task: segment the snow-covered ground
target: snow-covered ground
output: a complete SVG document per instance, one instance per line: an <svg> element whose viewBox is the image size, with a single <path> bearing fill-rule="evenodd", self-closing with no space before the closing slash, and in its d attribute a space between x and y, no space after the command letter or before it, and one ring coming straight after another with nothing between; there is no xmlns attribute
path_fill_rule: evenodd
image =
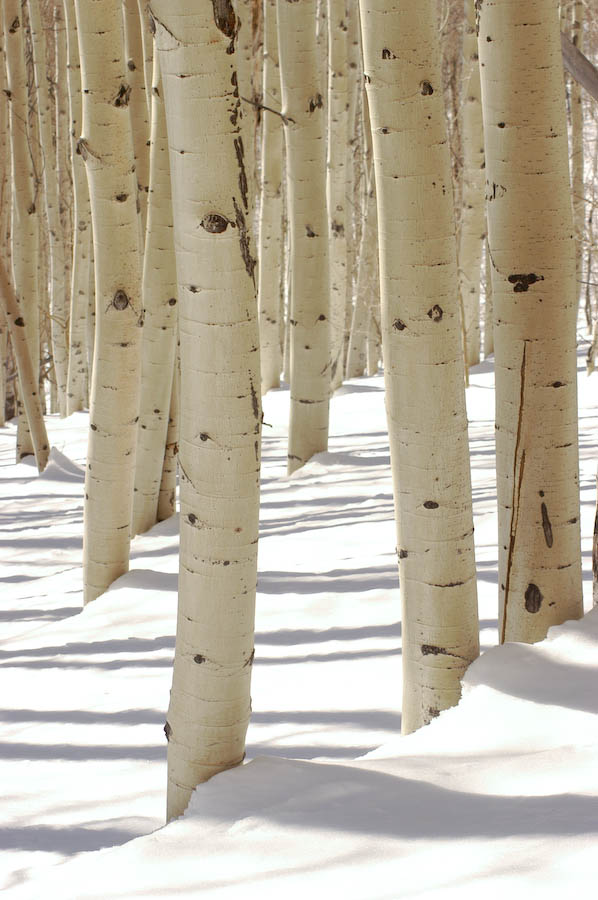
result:
<svg viewBox="0 0 598 900"><path fill-rule="evenodd" d="M288 393L282 389L265 397L263 484L252 720L248 735L247 764L216 777L196 791L186 817L163 828L166 783L164 725L174 644L178 538L175 518L134 540L131 571L83 612L80 573L83 471L87 417L49 418L52 462L40 478L31 464L14 465L14 425L0 430L0 751L1 763L0 890L10 898L139 898L200 895L204 898L335 898L367 900L449 897L562 898L568 891L595 889L598 819L598 611L553 630L542 645L496 645L497 568L492 366L485 362L472 371L468 393L482 647L486 652L468 671L462 703L410 738L401 738L401 632L391 488L382 377L355 379L333 398L330 448L289 479L285 476ZM586 379L581 346L579 362L582 524L585 606L591 607L591 555L598 428L597 378Z"/></svg>

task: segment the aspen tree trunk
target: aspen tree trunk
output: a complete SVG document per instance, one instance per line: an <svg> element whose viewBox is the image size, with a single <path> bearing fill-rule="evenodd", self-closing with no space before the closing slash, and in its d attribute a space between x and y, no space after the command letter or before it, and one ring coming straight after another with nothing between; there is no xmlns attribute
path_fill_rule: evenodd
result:
<svg viewBox="0 0 598 900"><path fill-rule="evenodd" d="M464 318L464 338L466 363L468 367L480 362L480 286L482 251L485 238L484 174L484 155L480 81L474 4L474 0L465 0L465 17L463 43L463 53L465 82L461 121L461 142L463 157L462 192L462 208L459 241L459 279Z"/></svg>
<svg viewBox="0 0 598 900"><path fill-rule="evenodd" d="M287 169L287 194L291 253L290 364L290 411L288 461L288 474L302 466L313 454L327 450L329 417L330 371L328 235L326 201L326 111L321 89L318 45L316 39L316 0L294 3L278 0L278 33Z"/></svg>
<svg viewBox="0 0 598 900"><path fill-rule="evenodd" d="M72 180L70 124L67 66L67 32L62 10L55 6L54 13L55 61L57 74L54 88L55 98L55 123L56 167L59 193L58 204L62 229L63 258L65 267L64 288L66 293L65 306L65 328L68 335L68 322L70 307L70 291L73 249L73 208L72 201L73 187Z"/></svg>
<svg viewBox="0 0 598 900"><path fill-rule="evenodd" d="M262 395L272 388L279 388L282 363L280 339L280 325L283 250L282 243L282 163L283 145L282 122L279 114L281 105L277 26L276 0L264 0L264 41L262 145L261 193L258 267L260 344L261 364L261 389Z"/></svg>
<svg viewBox="0 0 598 900"><path fill-rule="evenodd" d="M16 0L6 0L3 6L3 13L9 108L12 178L11 256L13 275L12 280L23 314L33 369L37 373L39 369L39 319L37 266L32 262L38 258L38 230L33 159L28 131L29 108L22 13L21 4ZM19 423L17 429L17 461L34 453L34 447L22 406L22 397L18 396Z"/></svg>
<svg viewBox="0 0 598 900"><path fill-rule="evenodd" d="M168 741L168 820L183 813L195 786L218 772L242 763L250 706L250 682L253 654L258 525L261 412L259 393L260 375L255 270L248 227L249 202L242 133L243 108L238 88L237 59L238 20L229 0L202 4L200 13L189 0L154 0L151 7L163 81L170 153L180 318L181 396L179 452L181 523L179 606L172 692L165 731Z"/></svg>
<svg viewBox="0 0 598 900"><path fill-rule="evenodd" d="M242 101L243 115L240 120L243 143L243 165L245 172L250 213L249 222L252 233L255 223L257 192L256 142L258 118L258 104L255 95L253 74L254 64L253 7L260 0L231 0L238 25L237 45L236 54L238 87Z"/></svg>
<svg viewBox="0 0 598 900"><path fill-rule="evenodd" d="M380 356L379 352L380 346L380 332L378 320L374 312L373 302L369 312L367 339L367 375L372 376L378 373L379 362ZM378 278L376 281L376 288L378 291ZM375 299L379 302L378 294Z"/></svg>
<svg viewBox="0 0 598 900"><path fill-rule="evenodd" d="M145 93L148 121L151 122L151 100L153 73L153 38L150 27L149 5L147 0L137 0L141 29L141 38L142 44Z"/></svg>
<svg viewBox="0 0 598 900"><path fill-rule="evenodd" d="M584 156L583 133L583 112L581 86L575 79L571 79L570 96L571 124L571 176L573 196L573 213L575 233L577 295L580 302L583 295L582 286L582 269L585 215L584 190ZM572 20L571 35L572 42L581 52L583 43L583 13L584 5L582 0L575 0L571 8L571 16ZM592 329L591 315L587 320L588 330Z"/></svg>
<svg viewBox="0 0 598 900"><path fill-rule="evenodd" d="M457 268L449 150L447 141L434 0L419 4L384 0L361 0L365 79L371 120L378 205L382 322L387 412L394 488L402 607L403 659L403 732L410 733L459 700L461 676L479 651L471 494L460 328L456 294Z"/></svg>
<svg viewBox="0 0 598 900"><path fill-rule="evenodd" d="M484 311L484 346L483 350L485 358L494 353L494 327L493 314L492 291L491 264L487 241L486 240L485 253L485 288Z"/></svg>
<svg viewBox="0 0 598 900"><path fill-rule="evenodd" d="M351 161L348 148L349 137L348 44L348 29L345 0L327 0L328 50L328 79L327 86L328 108L327 192L328 212L328 233L330 265L330 319L331 375L333 386L340 386L343 378L343 363L347 293L347 241L349 229L346 216L347 184Z"/></svg>
<svg viewBox="0 0 598 900"><path fill-rule="evenodd" d="M33 366L23 317L24 311L9 281L0 257L0 303L11 337L11 343L15 355L19 377L21 401L25 410L38 470L42 472L47 463L49 455L49 443L41 408L37 373Z"/></svg>
<svg viewBox="0 0 598 900"><path fill-rule="evenodd" d="M175 360L172 382L172 388L166 443L163 458L163 462L157 509L157 521L163 521L176 513L176 484L179 434L180 378L178 359Z"/></svg>
<svg viewBox="0 0 598 900"><path fill-rule="evenodd" d="M157 55L154 60L154 72L152 92L152 124L150 144L150 176L142 290L145 317L142 346L141 393L135 479L132 529L134 534L146 531L156 523L171 399L175 351L175 329L177 318L177 282L173 230L169 156L164 105Z"/></svg>
<svg viewBox="0 0 598 900"><path fill-rule="evenodd" d="M73 186L73 245L71 275L71 298L69 332L69 355L67 381L67 414L84 409L88 401L88 370L86 348L86 328L91 249L91 223L88 185L83 158L77 151L77 142L80 135L82 114L80 66L74 0L64 0L64 15L67 34L67 67L69 106L71 161Z"/></svg>
<svg viewBox="0 0 598 900"><path fill-rule="evenodd" d="M147 109L143 46L141 32L141 22L137 0L122 0L125 41L125 50L127 70L127 82L130 89L129 103L135 160L135 170L137 178L142 250L145 236L149 183L149 162L150 120Z"/></svg>
<svg viewBox="0 0 598 900"><path fill-rule="evenodd" d="M65 260L62 227L59 208L59 192L56 168L54 164L54 138L52 124L52 105L47 74L46 49L46 39L40 12L40 0L28 0L28 6L32 40L33 60L38 106L39 130L41 138L42 173L49 246L50 312L52 351L60 416L66 416L66 390L68 359L67 343L68 325L68 313L66 305L65 276ZM58 78L62 78L65 74L57 67Z"/></svg>
<svg viewBox="0 0 598 900"><path fill-rule="evenodd" d="M366 202L359 257L357 286L347 362L346 378L353 378L364 374L367 366L367 346L369 322L371 315L372 296L375 292L377 300L378 283L376 279L378 251L375 187L372 170L371 183Z"/></svg>
<svg viewBox="0 0 598 900"><path fill-rule="evenodd" d="M553 0L530 0L525 4L485 0L479 10L479 41L484 119L489 237L494 315L499 542L500 640L541 641L550 626L582 615L577 422L575 251L568 166L567 130L558 11Z"/></svg>
<svg viewBox="0 0 598 900"><path fill-rule="evenodd" d="M86 164L92 213L97 309L93 374L90 409L90 428L85 487L83 557L84 569L84 602L92 601L128 569L138 409L142 312L139 237L131 124L128 106L129 89L124 51L120 0L75 0L82 75L83 101L83 131L77 147Z"/></svg>

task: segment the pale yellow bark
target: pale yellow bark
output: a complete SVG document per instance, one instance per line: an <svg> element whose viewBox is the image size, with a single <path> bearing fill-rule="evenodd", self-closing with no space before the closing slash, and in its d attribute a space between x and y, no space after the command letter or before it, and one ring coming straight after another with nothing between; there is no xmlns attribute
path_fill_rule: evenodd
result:
<svg viewBox="0 0 598 900"><path fill-rule="evenodd" d="M371 120L378 205L382 318L387 413L393 477L402 604L403 731L408 734L460 699L460 677L478 652L476 585L468 445L457 293L457 266L450 161L445 122L435 1L407 4L398 0L361 0L365 79Z"/></svg>
<svg viewBox="0 0 598 900"><path fill-rule="evenodd" d="M567 130L558 11L553 0L530 0L525 4L494 0L484 0L479 12L479 42L484 120L490 258L492 267L496 385L496 424L499 542L500 640L534 641L542 639L551 625L582 615L577 422L575 249L568 164Z"/></svg>
<svg viewBox="0 0 598 900"><path fill-rule="evenodd" d="M321 91L320 61L315 29L316 13L315 0L297 3L278 0L279 51L286 151L288 212L290 231L291 260L290 313L290 409L288 463L289 474L300 467L314 454L327 449L328 437L330 384L328 231L326 203L326 104Z"/></svg>
<svg viewBox="0 0 598 900"><path fill-rule="evenodd" d="M24 315L26 333L34 371L39 370L39 309L38 286L38 225L36 188L31 137L29 131L27 76L25 66L24 30L21 4L16 0L7 0L3 5L3 14L7 71L7 85L10 101L9 108L12 173L11 239L12 282ZM17 460L34 453L32 438L28 431L26 418L19 398L16 404L20 414L17 432Z"/></svg>
<svg viewBox="0 0 598 900"><path fill-rule="evenodd" d="M164 104L157 56L154 60L154 75L152 91L152 123L150 145L150 175L142 289L145 318L143 334L141 392L136 462L132 529L135 534L146 531L158 521L158 504L171 399L175 348L177 313L177 288L168 145Z"/></svg>
<svg viewBox="0 0 598 900"><path fill-rule="evenodd" d="M584 187L584 177L583 114L581 86L575 79L571 79L570 94L571 140L571 177L573 197L573 212L576 246L576 270L577 294L580 302L584 293L582 289L582 268L585 216ZM583 15L584 5L582 0L574 0L571 9L571 39L573 43L579 50L583 50ZM591 330L591 315L587 320L588 329Z"/></svg>
<svg viewBox="0 0 598 900"><path fill-rule="evenodd" d="M181 369L180 443L179 450L181 529L178 620L173 679L166 731L168 743L168 819L183 814L195 785L242 761L249 716L257 558L261 409L255 266L248 226L249 205L242 133L243 105L238 91L237 56L238 19L229 0L203 4L199 12L186 0L154 0L151 7L163 81L170 153L178 284Z"/></svg>
<svg viewBox="0 0 598 900"><path fill-rule="evenodd" d="M127 72L127 83L130 88L129 102L135 161L135 171L137 180L142 249L146 226L149 183L149 157L150 119L147 108L143 45L141 31L141 22L137 0L122 0Z"/></svg>
<svg viewBox="0 0 598 900"><path fill-rule="evenodd" d="M258 269L261 370L261 390L264 395L269 389L279 387L282 364L280 333L283 248L282 241L282 165L283 144L282 123L280 116L281 102L276 9L276 0L264 0L264 40L262 144L261 191L260 203Z"/></svg>
<svg viewBox="0 0 598 900"><path fill-rule="evenodd" d="M120 0L75 0L83 86L83 130L77 146L86 164L92 212L97 310L84 511L84 602L92 601L128 568L138 410L142 312L139 234L131 125L128 104L129 92L123 42Z"/></svg>
<svg viewBox="0 0 598 900"><path fill-rule="evenodd" d="M467 367L480 362L480 286L482 253L485 237L484 184L485 180L483 134L479 65L475 19L474 0L465 0L465 17L463 43L463 64L464 86L460 133L463 159L462 186L462 200L458 255L459 259L459 281L465 320L464 327L464 341Z"/></svg>
<svg viewBox="0 0 598 900"><path fill-rule="evenodd" d="M157 521L163 521L176 513L176 489L179 431L180 385L180 367L176 358L172 380L172 389L166 441L163 457L163 462L158 501L157 514Z"/></svg>

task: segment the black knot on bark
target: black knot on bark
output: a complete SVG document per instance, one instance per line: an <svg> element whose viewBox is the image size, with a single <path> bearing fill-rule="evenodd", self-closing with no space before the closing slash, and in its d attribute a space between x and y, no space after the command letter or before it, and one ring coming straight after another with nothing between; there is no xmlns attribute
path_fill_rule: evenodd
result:
<svg viewBox="0 0 598 900"><path fill-rule="evenodd" d="M438 503L434 501L429 500L424 502L423 506L427 509L434 509L438 508L439 504Z"/></svg>
<svg viewBox="0 0 598 900"><path fill-rule="evenodd" d="M421 94L425 96L433 94L434 90L430 82L424 79L420 84Z"/></svg>
<svg viewBox="0 0 598 900"><path fill-rule="evenodd" d="M311 98L309 102L309 112L312 113L317 109L323 108L323 97L319 92L315 97Z"/></svg>
<svg viewBox="0 0 598 900"><path fill-rule="evenodd" d="M15 326L22 327L24 327L25 323L23 318L21 317L17 317L14 321Z"/></svg>
<svg viewBox="0 0 598 900"><path fill-rule="evenodd" d="M508 276L508 282L514 285L513 292L524 292L528 291L530 285L540 281L544 280L544 276L533 273L527 274L512 274Z"/></svg>
<svg viewBox="0 0 598 900"><path fill-rule="evenodd" d="M190 524L194 525L197 521L197 517L194 513L189 513L187 517Z"/></svg>
<svg viewBox="0 0 598 900"><path fill-rule="evenodd" d="M172 307L176 305L177 301L177 299L173 297L168 300L168 305Z"/></svg>
<svg viewBox="0 0 598 900"><path fill-rule="evenodd" d="M393 321L393 329L399 331L406 329L406 324L400 319L398 318Z"/></svg>
<svg viewBox="0 0 598 900"><path fill-rule="evenodd" d="M537 613L540 609L544 598L540 590L537 585L530 583L525 592L525 607L528 612L533 614Z"/></svg>
<svg viewBox="0 0 598 900"><path fill-rule="evenodd" d="M20 21L18 16L16 16L13 20L8 29L10 34L14 34L19 28L20 26Z"/></svg>
<svg viewBox="0 0 598 900"><path fill-rule="evenodd" d="M427 316L435 322L440 321L443 317L443 311L441 307L437 304L436 304L428 311Z"/></svg>
<svg viewBox="0 0 598 900"><path fill-rule="evenodd" d="M120 108L128 106L131 92L131 87L128 85L123 83L120 87L116 96L113 102L113 106Z"/></svg>
<svg viewBox="0 0 598 900"><path fill-rule="evenodd" d="M229 220L225 217L216 213L208 214L202 219L200 224L206 231L213 234L222 233L228 228Z"/></svg>
<svg viewBox="0 0 598 900"><path fill-rule="evenodd" d="M115 293L113 299L112 304L115 309L119 311L126 309L129 304L129 299L127 295L124 290L120 289Z"/></svg>
<svg viewBox="0 0 598 900"><path fill-rule="evenodd" d="M383 60L387 60L391 59L392 60L396 59L396 55L389 49L387 48L383 48L382 53L382 58Z"/></svg>
<svg viewBox="0 0 598 900"><path fill-rule="evenodd" d="M119 202L121 203L126 201L128 196L127 193L120 193L116 195L115 199Z"/></svg>

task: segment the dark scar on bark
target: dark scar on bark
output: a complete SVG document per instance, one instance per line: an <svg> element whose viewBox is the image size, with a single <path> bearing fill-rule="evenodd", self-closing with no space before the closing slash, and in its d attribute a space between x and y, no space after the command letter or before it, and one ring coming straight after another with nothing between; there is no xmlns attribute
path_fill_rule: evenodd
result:
<svg viewBox="0 0 598 900"><path fill-rule="evenodd" d="M382 53L382 59L387 60L391 59L392 60L393 60L397 58L395 54L389 49L387 48L383 48Z"/></svg>
<svg viewBox="0 0 598 900"><path fill-rule="evenodd" d="M393 329L396 330L401 331L407 328L406 324L402 321L402 320L397 318L393 322Z"/></svg>
<svg viewBox="0 0 598 900"><path fill-rule="evenodd" d="M427 313L428 317L434 321L437 322L441 320L443 316L443 311L441 307L436 303Z"/></svg>
<svg viewBox="0 0 598 900"><path fill-rule="evenodd" d="M399 559L404 559L408 557L408 551L404 549L400 549L398 555Z"/></svg>
<svg viewBox="0 0 598 900"><path fill-rule="evenodd" d="M193 659L196 664L201 664L205 662L206 661L206 657L200 654L195 654L197 655L194 655Z"/></svg>
<svg viewBox="0 0 598 900"><path fill-rule="evenodd" d="M525 607L528 612L533 614L538 612L540 609L544 598L540 590L537 585L530 583L525 592Z"/></svg>
<svg viewBox="0 0 598 900"><path fill-rule="evenodd" d="M429 500L424 502L423 506L427 509L434 509L438 508L439 504L438 503L434 501Z"/></svg>
<svg viewBox="0 0 598 900"><path fill-rule="evenodd" d="M112 306L119 311L126 309L129 304L129 299L125 291L121 289L116 291L112 301Z"/></svg>
<svg viewBox="0 0 598 900"><path fill-rule="evenodd" d="M239 177L238 182L242 197L244 209L247 213L248 209L248 186L244 161L244 149L242 137L234 138L234 144L239 170Z"/></svg>
<svg viewBox="0 0 598 900"><path fill-rule="evenodd" d="M256 260L252 255L250 249L249 236L247 227L245 217L241 208L234 197L233 202L236 215L236 225L238 229L241 254L246 270L251 279L255 288L255 274Z"/></svg>
<svg viewBox="0 0 598 900"><path fill-rule="evenodd" d="M223 233L227 228L229 223L228 219L221 215L216 213L208 214L201 220L200 225L208 232L214 234Z"/></svg>
<svg viewBox="0 0 598 900"><path fill-rule="evenodd" d="M128 106L131 92L131 88L128 84L123 83L120 87L116 96L112 104L117 107L124 107Z"/></svg>
<svg viewBox="0 0 598 900"><path fill-rule="evenodd" d="M309 104L309 110L310 114L314 112L317 109L323 108L323 97L319 92L315 97L310 99Z"/></svg>
<svg viewBox="0 0 598 900"><path fill-rule="evenodd" d="M166 738L168 742L172 733L172 729L167 720L163 728Z"/></svg>
<svg viewBox="0 0 598 900"><path fill-rule="evenodd" d="M539 281L544 281L544 276L533 273L527 274L512 274L508 276L508 282L514 285L513 292L528 292L529 286Z"/></svg>
<svg viewBox="0 0 598 900"><path fill-rule="evenodd" d="M550 549L553 545L553 534L550 520L549 518L546 504L543 501L541 505L542 525L543 529L546 543Z"/></svg>
<svg viewBox="0 0 598 900"><path fill-rule="evenodd" d="M239 28L238 22L231 0L212 0L214 20L217 27L225 36L232 40L227 50L228 55L234 52L234 44Z"/></svg>
<svg viewBox="0 0 598 900"><path fill-rule="evenodd" d="M424 96L433 94L434 90L430 82L425 80L420 83L421 93Z"/></svg>

